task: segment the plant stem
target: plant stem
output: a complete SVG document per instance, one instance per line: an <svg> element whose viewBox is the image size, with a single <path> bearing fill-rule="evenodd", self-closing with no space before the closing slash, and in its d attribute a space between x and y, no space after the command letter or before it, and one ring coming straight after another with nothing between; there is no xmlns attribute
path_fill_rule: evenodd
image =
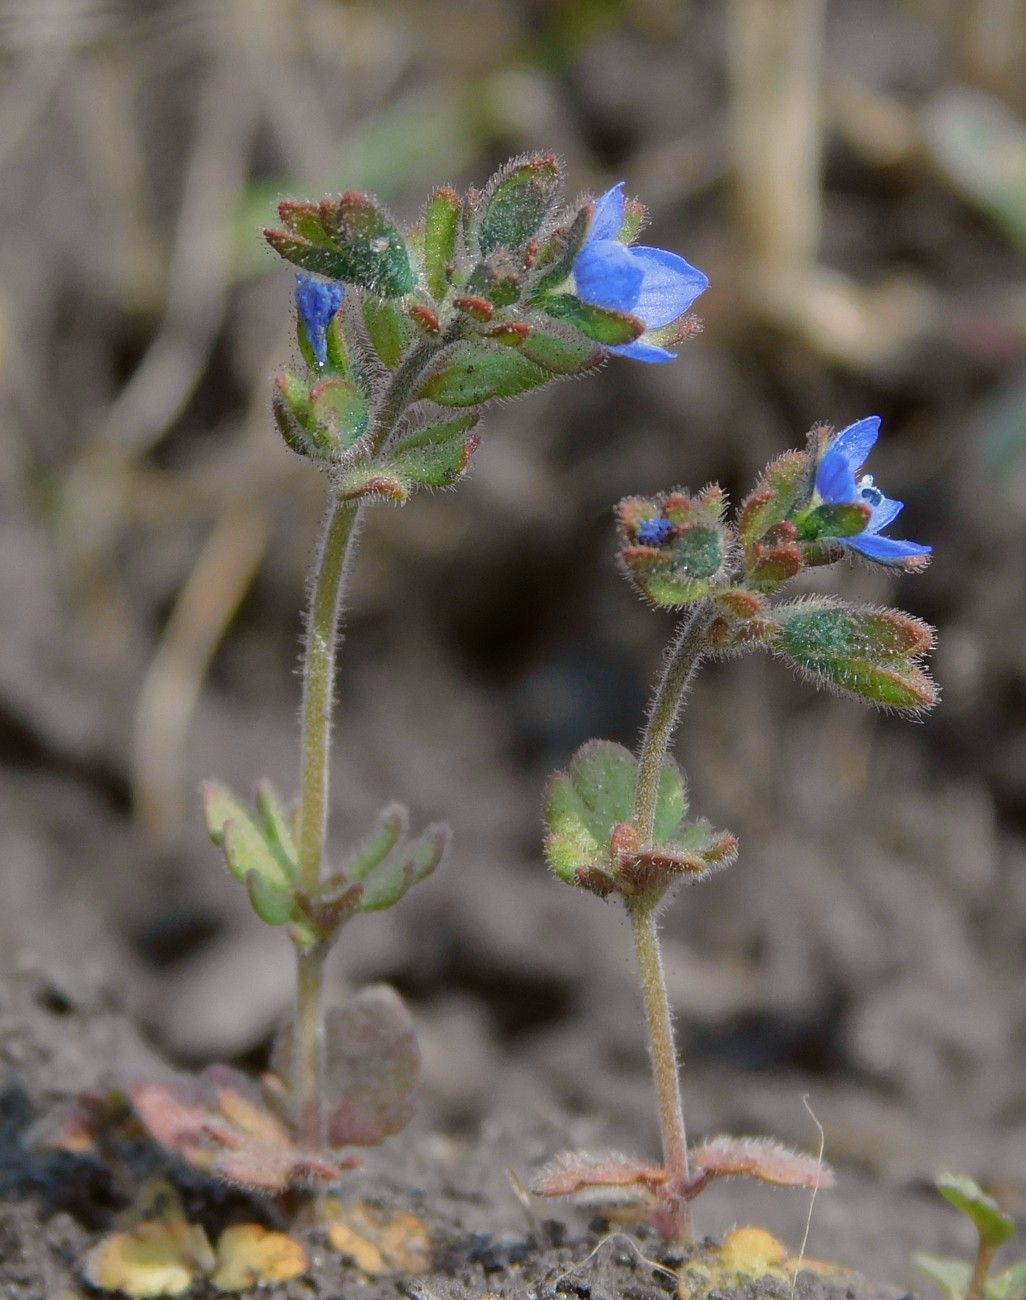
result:
<svg viewBox="0 0 1026 1300"><path fill-rule="evenodd" d="M632 903L629 908L642 987L648 1033L648 1047L658 1094L664 1166L669 1176L668 1191L674 1197L665 1230L674 1241L685 1241L691 1236L690 1207L681 1194L688 1186L690 1178L677 1056L653 905Z"/></svg>
<svg viewBox="0 0 1026 1300"><path fill-rule="evenodd" d="M666 1216L660 1227L674 1241L686 1241L691 1235L690 1207L683 1194L689 1186L690 1178L677 1053L655 918L657 899L638 897L628 903L641 981L648 1037L648 1047L658 1098L664 1166L669 1176ZM640 751L633 823L640 845L652 842L663 765L681 709L685 691L705 647L705 635L715 609L710 602L698 604L680 624L653 699Z"/></svg>
<svg viewBox="0 0 1026 1300"><path fill-rule="evenodd" d="M714 608L709 601L698 604L680 624L667 656L664 671L654 695L640 751L637 789L633 817L633 824L641 844L648 844L653 836L659 789L663 765L681 709L685 691L705 647L705 634L714 614Z"/></svg>
<svg viewBox="0 0 1026 1300"><path fill-rule="evenodd" d="M966 1295L966 1300L983 1300L987 1280L996 1250L995 1246L981 1239L979 1243L971 1279Z"/></svg>
<svg viewBox="0 0 1026 1300"><path fill-rule="evenodd" d="M298 844L298 884L312 902L320 897L326 832L333 692L339 636L339 620L346 574L354 552L361 509L358 502L339 500L332 489L317 557L314 565L304 647L302 719L302 765ZM323 1080L324 1059L323 970L330 945L327 941L308 947L297 945L297 996L292 1087L297 1120L302 1140L316 1147L324 1145ZM422 341L402 362L382 395L369 437L371 455L379 454L393 434L420 375L446 340Z"/></svg>

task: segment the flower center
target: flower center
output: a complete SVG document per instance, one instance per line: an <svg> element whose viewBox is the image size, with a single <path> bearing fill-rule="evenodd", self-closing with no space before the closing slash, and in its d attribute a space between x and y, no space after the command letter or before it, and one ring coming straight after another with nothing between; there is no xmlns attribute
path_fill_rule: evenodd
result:
<svg viewBox="0 0 1026 1300"><path fill-rule="evenodd" d="M857 485L860 497L867 502L875 509L883 500L883 493L875 484L872 475L866 474L859 480Z"/></svg>

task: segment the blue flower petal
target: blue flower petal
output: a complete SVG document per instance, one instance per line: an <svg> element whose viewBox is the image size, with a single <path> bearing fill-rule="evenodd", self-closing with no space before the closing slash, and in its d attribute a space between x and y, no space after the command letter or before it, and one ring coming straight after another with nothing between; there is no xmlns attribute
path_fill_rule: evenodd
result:
<svg viewBox="0 0 1026 1300"><path fill-rule="evenodd" d="M295 300L299 316L314 354L317 367L322 369L327 359L327 348L326 331L342 304L344 295L344 285L336 282L319 279L305 275L296 275Z"/></svg>
<svg viewBox="0 0 1026 1300"><path fill-rule="evenodd" d="M851 466L843 451L838 451L836 442L828 450L819 465L816 477L816 492L826 504L849 504L858 500L858 487Z"/></svg>
<svg viewBox="0 0 1026 1300"><path fill-rule="evenodd" d="M625 213L624 182L622 181L595 199L591 229L588 236L589 240L615 240L624 223Z"/></svg>
<svg viewBox="0 0 1026 1300"><path fill-rule="evenodd" d="M683 315L697 298L709 285L708 277L681 257L671 252L654 247L640 246L629 249L631 256L642 267L644 275L639 296L634 309L650 329L660 328Z"/></svg>
<svg viewBox="0 0 1026 1300"><path fill-rule="evenodd" d="M644 276L643 267L634 260L633 252L613 239L588 240L574 262L574 277L578 294L582 300L593 305L625 312L631 312L636 305Z"/></svg>
<svg viewBox="0 0 1026 1300"><path fill-rule="evenodd" d="M900 513L904 505L901 501L882 497L873 508L871 516L866 526L865 532L869 534L875 534L880 532L890 524Z"/></svg>
<svg viewBox="0 0 1026 1300"><path fill-rule="evenodd" d="M844 539L844 545L859 552L868 558L884 565L901 566L907 558L931 554L933 547L909 541L889 538L867 533Z"/></svg>
<svg viewBox="0 0 1026 1300"><path fill-rule="evenodd" d="M843 430L837 437L831 447L831 451L844 457L852 473L857 473L864 463L878 438L881 419L876 416L871 416L854 423Z"/></svg>
<svg viewBox="0 0 1026 1300"><path fill-rule="evenodd" d="M638 339L628 344L612 346L609 350L614 353L648 363L660 363L676 360L676 353L643 341L643 339Z"/></svg>

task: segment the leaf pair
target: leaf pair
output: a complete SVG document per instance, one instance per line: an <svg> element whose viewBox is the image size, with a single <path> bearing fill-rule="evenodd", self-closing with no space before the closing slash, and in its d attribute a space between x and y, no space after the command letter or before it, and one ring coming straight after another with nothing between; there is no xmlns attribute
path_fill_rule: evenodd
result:
<svg viewBox="0 0 1026 1300"><path fill-rule="evenodd" d="M640 845L631 825L637 791L638 765L634 756L622 746L608 741L590 741L578 750L565 772L558 773L549 781L544 812L547 829L544 855L555 876L603 896L616 892L626 897L642 894L659 896L672 884L686 878L699 879L734 860L738 842L728 833L714 831L705 821L684 822L687 803L682 773L672 758L665 761L660 780L652 844Z"/></svg>

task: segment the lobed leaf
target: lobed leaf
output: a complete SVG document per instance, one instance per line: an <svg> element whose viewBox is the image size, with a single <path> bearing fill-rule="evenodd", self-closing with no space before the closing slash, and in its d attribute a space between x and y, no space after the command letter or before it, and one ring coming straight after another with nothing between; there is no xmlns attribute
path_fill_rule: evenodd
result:
<svg viewBox="0 0 1026 1300"><path fill-rule="evenodd" d="M292 914L295 865L283 858L279 845L270 843L263 830L239 801L223 786L215 782L207 782L201 789L207 828L213 842L222 848L231 874L247 888L255 910L270 925L284 924Z"/></svg>
<svg viewBox="0 0 1026 1300"><path fill-rule="evenodd" d="M382 861L406 832L408 824L408 810L400 803L389 803L379 815L378 825L360 845L348 863L343 874L349 881L360 882L376 866Z"/></svg>
<svg viewBox="0 0 1026 1300"><path fill-rule="evenodd" d="M529 1185L530 1194L548 1197L568 1197L593 1203L608 1204L636 1200L648 1206L652 1204L656 1192L667 1182L668 1176L665 1168L632 1156L616 1152L597 1154L585 1152L564 1152L534 1174Z"/></svg>
<svg viewBox="0 0 1026 1300"><path fill-rule="evenodd" d="M217 1242L215 1266L210 1278L212 1285L222 1292L238 1292L288 1281L302 1275L308 1267L307 1254L301 1243L287 1234L270 1230L257 1223L235 1224L225 1229Z"/></svg>

